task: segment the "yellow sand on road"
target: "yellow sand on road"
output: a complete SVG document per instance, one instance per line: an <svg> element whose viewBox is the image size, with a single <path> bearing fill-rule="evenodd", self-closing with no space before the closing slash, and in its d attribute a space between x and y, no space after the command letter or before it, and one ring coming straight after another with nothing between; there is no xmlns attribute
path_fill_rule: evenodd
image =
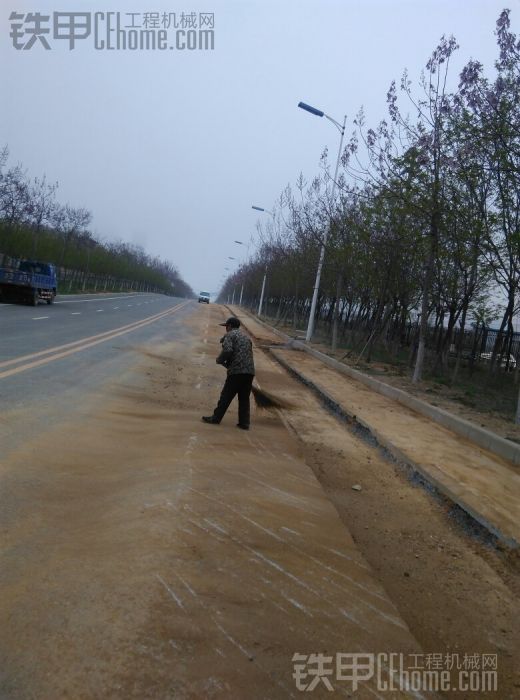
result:
<svg viewBox="0 0 520 700"><path fill-rule="evenodd" d="M300 695L295 685L293 655L371 652L420 653L420 648L368 567L310 469L300 460L298 444L275 415L255 414L250 433L235 429L234 405L220 426L202 424L200 416L214 405L224 372L213 361L218 346L220 310L206 307L194 314L192 339L144 352L141 376L131 385L117 385L99 397L98 411L78 423L74 420L25 445L0 471L0 485L10 493L0 553L0 696L10 700L25 698L286 698ZM379 697L375 677L353 693L355 698ZM329 679L345 697L352 686L330 675ZM329 696L326 684L322 682L312 697ZM391 697L417 696L396 692Z"/></svg>
<svg viewBox="0 0 520 700"><path fill-rule="evenodd" d="M304 352L277 348L274 354L320 388L348 414L367 427L383 446L392 446L396 454L428 476L429 480L493 531L501 533L507 541L520 542L520 471L504 459L485 450L412 410L325 365L317 359ZM242 319L261 344L281 344L280 337L247 315Z"/></svg>

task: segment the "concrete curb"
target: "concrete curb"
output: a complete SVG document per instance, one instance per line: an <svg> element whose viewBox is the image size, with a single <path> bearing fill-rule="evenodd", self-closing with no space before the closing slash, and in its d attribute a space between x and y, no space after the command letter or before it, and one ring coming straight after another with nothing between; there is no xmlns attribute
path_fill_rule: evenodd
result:
<svg viewBox="0 0 520 700"><path fill-rule="evenodd" d="M375 391L395 400L493 453L510 460L515 464L520 463L520 446L513 445L495 435L451 414L412 397L405 392L385 384L344 365L300 341L294 339L256 318L251 318L277 336L292 348L305 351L334 369L364 384ZM323 400L332 411L349 422L359 425L371 435L377 443L399 462L406 465L419 474L440 493L456 504L472 518L506 545L513 549L519 548L520 544L512 535L504 532L449 486L442 478L413 460L387 438L360 417L349 412L335 400L319 385L297 370L276 352L276 347L269 347L270 354L277 362ZM506 451L506 454L515 457L505 456L502 443L506 443L506 447L514 448L512 452ZM497 444L502 453L496 450Z"/></svg>
<svg viewBox="0 0 520 700"><path fill-rule="evenodd" d="M306 377L283 358L278 355L275 348L271 348L270 352L277 362L317 395L335 413L348 422L358 424L371 435L379 446L383 448L395 459L420 474L423 479L430 484L440 493L456 504L499 540L512 549L518 548L520 544L515 538L503 531L487 518L470 505L441 478L437 478L432 472L413 460L390 440L358 416L348 411L328 394L320 385Z"/></svg>
<svg viewBox="0 0 520 700"><path fill-rule="evenodd" d="M520 446L505 439L485 429L475 425L466 420L414 397L404 391L368 376L343 364L312 348L306 346L298 340L293 344L299 349L303 349L332 368L362 383L381 394L395 400L405 406L425 416L479 446L511 462L515 465L520 465Z"/></svg>
<svg viewBox="0 0 520 700"><path fill-rule="evenodd" d="M255 318L254 320L260 323L269 330L277 335L293 348L304 351L335 370L364 384L373 390L421 414L484 449L511 462L515 466L520 465L520 446L466 420L414 397L402 390L371 377L340 362L298 340L294 339L260 320Z"/></svg>

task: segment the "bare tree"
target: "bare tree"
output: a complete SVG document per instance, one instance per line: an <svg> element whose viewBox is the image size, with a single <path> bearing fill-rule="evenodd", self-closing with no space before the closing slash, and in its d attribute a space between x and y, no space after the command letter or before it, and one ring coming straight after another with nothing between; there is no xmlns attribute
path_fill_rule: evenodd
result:
<svg viewBox="0 0 520 700"><path fill-rule="evenodd" d="M32 257L36 256L40 232L44 226L52 223L52 217L55 206L55 194L58 187L58 183L48 184L45 175L42 179L34 178L28 189L28 203L27 208L28 220L32 227Z"/></svg>
<svg viewBox="0 0 520 700"><path fill-rule="evenodd" d="M64 264L66 255L70 244L73 238L79 234L83 233L91 222L92 216L90 212L84 208L74 208L67 204L64 206L57 205L54 209L52 215L52 222L53 226L62 239L62 247L59 262L60 267Z"/></svg>

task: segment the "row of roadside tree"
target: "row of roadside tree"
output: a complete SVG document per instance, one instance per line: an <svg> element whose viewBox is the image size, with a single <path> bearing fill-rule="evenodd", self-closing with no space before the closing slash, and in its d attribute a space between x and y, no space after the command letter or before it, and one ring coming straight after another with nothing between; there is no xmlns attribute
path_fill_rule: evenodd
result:
<svg viewBox="0 0 520 700"><path fill-rule="evenodd" d="M0 152L0 254L3 260L2 264L15 264L18 259L37 259L56 264L63 291L126 290L147 290L180 296L193 297L193 292L172 263L150 256L140 247L123 241L113 242L99 240L89 228L92 221L92 213L85 208L59 204L57 200L58 183L49 182L45 176L31 178L21 164L9 165L9 150L5 146Z"/></svg>
<svg viewBox="0 0 520 700"><path fill-rule="evenodd" d="M471 60L460 73L457 89L451 89L450 61L458 48L455 38L442 37L415 86L406 71L398 84L392 83L387 94L388 117L371 129L362 111L356 116L353 133L343 152L335 195L332 199L333 180L326 150L322 155L320 173L309 183L301 175L294 187L288 186L281 194L270 221L259 226L261 244L254 257L227 279L221 295L222 300L243 292L243 303L256 307L263 276L267 268L266 311L278 321L302 329L307 323L320 247L326 238L325 262L316 312L317 334L330 342L334 350L339 343L368 360L376 351L396 360L407 356L415 382L420 382L424 372L450 373L454 380L465 360L485 357L490 373L514 369L517 381L520 345L514 329L520 279L520 41L511 28L510 11L504 10L496 22L497 57L491 78L477 60ZM497 328L491 346L475 339L493 321Z"/></svg>

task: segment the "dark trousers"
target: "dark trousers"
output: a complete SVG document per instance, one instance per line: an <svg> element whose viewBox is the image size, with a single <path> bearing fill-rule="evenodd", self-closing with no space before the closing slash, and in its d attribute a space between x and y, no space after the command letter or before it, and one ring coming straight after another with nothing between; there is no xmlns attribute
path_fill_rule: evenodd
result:
<svg viewBox="0 0 520 700"><path fill-rule="evenodd" d="M228 375L222 390L218 404L213 413L213 417L216 421L220 422L224 416L229 406L236 395L238 395L238 421L240 425L249 427L250 421L250 396L253 379L253 375L245 374L238 374L234 375Z"/></svg>

